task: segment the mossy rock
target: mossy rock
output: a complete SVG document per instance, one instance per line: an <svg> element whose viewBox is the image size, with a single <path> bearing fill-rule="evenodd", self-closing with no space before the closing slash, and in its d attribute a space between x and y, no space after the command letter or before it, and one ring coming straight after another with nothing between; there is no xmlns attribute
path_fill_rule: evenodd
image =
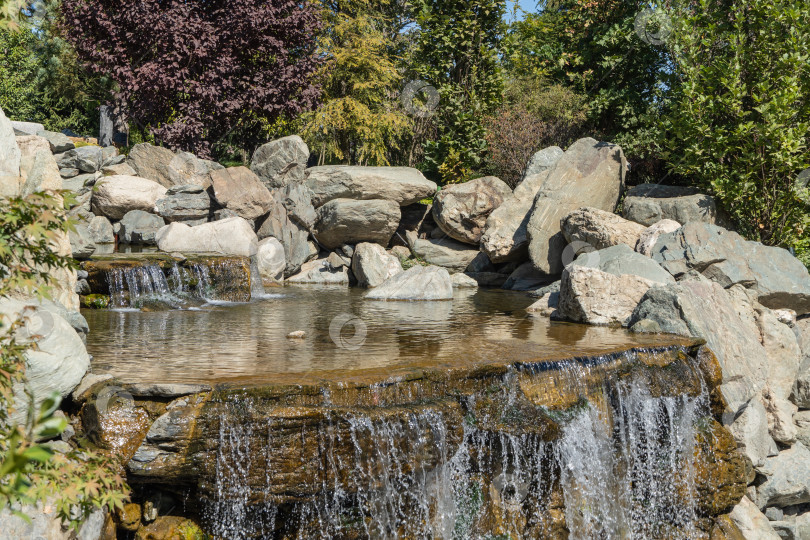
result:
<svg viewBox="0 0 810 540"><path fill-rule="evenodd" d="M92 309L105 309L109 307L110 300L108 296L103 294L92 294L80 296L80 303L81 307Z"/></svg>

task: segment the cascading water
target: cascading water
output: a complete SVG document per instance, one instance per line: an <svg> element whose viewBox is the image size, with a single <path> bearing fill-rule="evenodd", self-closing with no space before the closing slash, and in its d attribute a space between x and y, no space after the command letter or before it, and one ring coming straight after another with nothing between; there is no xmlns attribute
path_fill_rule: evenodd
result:
<svg viewBox="0 0 810 540"><path fill-rule="evenodd" d="M647 370L607 374L601 367L572 362L555 365L553 375L561 392L578 397L571 405L554 410L541 407L550 423L541 425L525 415L526 374L537 367L509 371L498 387L455 400L418 401L406 406L331 407L327 419L306 425L276 416L261 420L262 412L252 397L234 399L220 416L215 471L207 515L212 534L225 538L439 538L443 539L500 538L641 539L652 538L698 538L695 482L696 430L709 411L709 396L699 381L690 392L682 392L666 377L679 377L677 370L661 369L663 379ZM256 490L256 470L265 475L260 494ZM307 444L317 444L314 461L304 450ZM280 484L299 486L291 491Z"/></svg>
<svg viewBox="0 0 810 540"><path fill-rule="evenodd" d="M114 266L104 270L112 307L140 309L148 305L160 304L170 308L183 308L195 302L248 302L252 296L260 296L263 292L257 270L254 274L252 267L256 265L247 259L238 258L208 257L197 260L168 264L154 264L147 262L133 266Z"/></svg>

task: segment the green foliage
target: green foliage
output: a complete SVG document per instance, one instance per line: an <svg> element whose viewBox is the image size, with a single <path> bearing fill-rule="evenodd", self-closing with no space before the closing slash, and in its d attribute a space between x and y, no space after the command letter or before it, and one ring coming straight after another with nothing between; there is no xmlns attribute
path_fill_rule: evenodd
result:
<svg viewBox="0 0 810 540"><path fill-rule="evenodd" d="M522 178L526 165L533 154L543 148L555 145L565 147L584 134L583 126L586 120L584 98L569 88L556 83L552 84L528 76L520 79L509 79L506 84L503 104L491 115L485 119L489 152L484 170L488 174L498 177L514 188Z"/></svg>
<svg viewBox="0 0 810 540"><path fill-rule="evenodd" d="M390 153L398 148L398 141L410 128L410 120L397 106L398 89L401 83L401 76L390 53L393 44L383 31L384 25L372 14L362 11L354 15L328 12L329 30L322 38L321 48L328 59L320 72L324 97L323 104L314 111L305 115L302 134L312 149L320 154L321 163L332 158L348 164L375 165L388 165Z"/></svg>
<svg viewBox="0 0 810 540"><path fill-rule="evenodd" d="M668 105L667 94L673 87L668 50L664 43L647 43L640 38L635 29L636 16L650 4L634 0L562 0L558 2L546 2L542 12L529 15L523 20L512 24L505 42L504 64L513 76L539 78L565 86L587 99L584 103L588 118L588 129L591 135L620 144L633 162L648 158L657 152L656 140L660 139L659 120Z"/></svg>
<svg viewBox="0 0 810 540"><path fill-rule="evenodd" d="M483 118L497 107L501 100L502 88L502 73L497 59L504 28L502 19L505 9L505 0L422 0L415 3L419 32L413 60L414 75L428 82L438 91L440 101L435 113L436 137L425 144L425 172L441 175L440 169L444 165L444 178L452 171L463 169L477 169L482 165L487 146Z"/></svg>
<svg viewBox="0 0 810 540"><path fill-rule="evenodd" d="M98 131L98 108L110 96L111 84L107 78L90 76L79 65L72 48L60 37L57 27L57 3L53 0L24 2L25 11L13 27L0 25L0 75L0 105L9 118L42 123L48 130L59 131L67 128L80 133L90 134Z"/></svg>
<svg viewBox="0 0 810 540"><path fill-rule="evenodd" d="M25 354L36 347L39 336L28 336L24 331L28 315L24 312L18 320L0 319L0 506L30 504L50 498L54 500L60 517L75 526L95 508L106 507L111 509L121 504L125 496L126 487L120 474L114 470L114 459L92 453L54 454L46 444L37 444L37 440L52 438L64 431L66 420L53 416L61 401L58 394L45 399L37 412L30 408L24 425L11 425L9 418L13 384L24 384ZM66 234L69 223L64 219L68 201L62 195L39 193L24 199L2 200L3 209L0 213L0 298L21 293L38 297L48 297L54 269L74 267L75 263L71 258L54 253L55 234Z"/></svg>
<svg viewBox="0 0 810 540"><path fill-rule="evenodd" d="M769 244L796 248L807 261L809 215L803 192L795 184L798 174L810 165L810 25L810 4L797 0L737 0L721 4L707 0L700 0L684 10L675 27L673 50L682 79L670 121L669 160L672 171L689 178L718 197L744 236Z"/></svg>

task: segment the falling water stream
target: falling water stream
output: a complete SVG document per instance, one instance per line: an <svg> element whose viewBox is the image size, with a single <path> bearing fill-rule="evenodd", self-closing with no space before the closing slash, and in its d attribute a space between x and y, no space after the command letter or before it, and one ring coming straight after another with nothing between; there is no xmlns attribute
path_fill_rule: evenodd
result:
<svg viewBox="0 0 810 540"><path fill-rule="evenodd" d="M259 414L250 398L236 401L220 419L214 496L208 513L212 533L223 538L430 538L453 539L484 538L558 538L593 539L697 538L694 490L695 429L708 410L707 394L654 396L643 377L606 378L591 399L551 415L561 426L556 438L538 432L491 428L491 419L475 417L475 397L466 398L462 414L442 403L417 405L387 412L336 409L333 420L317 427L320 462L295 465L316 468L323 485L316 496L292 502L258 504L249 476L257 465L266 473L266 501L278 496L272 482L296 461L279 461L274 446L290 443L274 440L274 433L284 430L267 419L266 440L254 433L254 423L239 421ZM506 377L498 392L503 404L498 414L508 411L517 388L514 377ZM591 371L574 362L562 366L563 378L578 386ZM299 449L291 447L284 450L293 457Z"/></svg>

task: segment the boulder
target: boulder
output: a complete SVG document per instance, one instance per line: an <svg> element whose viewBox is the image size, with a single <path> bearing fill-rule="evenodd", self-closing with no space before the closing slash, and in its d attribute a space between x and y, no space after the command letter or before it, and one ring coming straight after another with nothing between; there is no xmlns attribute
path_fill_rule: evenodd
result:
<svg viewBox="0 0 810 540"><path fill-rule="evenodd" d="M171 150L146 143L140 143L132 147L127 158L127 164L133 168L138 176L154 181L167 188L173 186L172 176L170 172L170 165L176 156Z"/></svg>
<svg viewBox="0 0 810 540"><path fill-rule="evenodd" d="M63 179L68 179L73 178L79 175L80 170L73 168L61 168L59 171ZM134 174L134 171L131 172Z"/></svg>
<svg viewBox="0 0 810 540"><path fill-rule="evenodd" d="M88 173L95 173L101 169L103 162L102 148L94 145L88 145L73 149L65 153L63 158L60 162L60 165L69 164L83 172Z"/></svg>
<svg viewBox="0 0 810 540"><path fill-rule="evenodd" d="M609 212L613 211L623 190L627 164L623 151L619 146L587 138L576 141L549 172L549 176L537 192L527 227L530 258L537 269L550 275L558 275L563 269L562 253L565 247L565 241L560 230L560 221L569 213L581 207L590 207Z"/></svg>
<svg viewBox="0 0 810 540"><path fill-rule="evenodd" d="M213 198L223 207L234 212L241 217L247 220L254 220L268 212L273 204L273 197L270 192L261 182L257 176L245 167L233 167L210 172L210 177L212 185Z"/></svg>
<svg viewBox="0 0 810 540"><path fill-rule="evenodd" d="M137 175L136 171L127 163L119 163L121 164L110 165L106 165L102 167L101 172L103 176L112 176L116 175L133 176Z"/></svg>
<svg viewBox="0 0 810 540"><path fill-rule="evenodd" d="M544 294L535 302L525 309L527 312L548 317L552 316L559 306L559 299L560 295L558 290L557 292L548 292Z"/></svg>
<svg viewBox="0 0 810 540"><path fill-rule="evenodd" d="M532 176L527 176L515 189L512 195L505 198L504 202L489 215L481 239L481 248L489 257L493 263L498 263L526 259L528 255L528 239L527 226L534 201L536 195L546 181L551 171L547 169Z"/></svg>
<svg viewBox="0 0 810 540"><path fill-rule="evenodd" d="M91 241L95 244L110 244L115 242L115 238L112 225L108 219L103 216L94 216L90 221L87 226Z"/></svg>
<svg viewBox="0 0 810 540"><path fill-rule="evenodd" d="M673 220L665 219L647 227L641 234L635 247L636 251L648 257L652 257L653 249L659 238L663 234L671 233L677 231L682 225Z"/></svg>
<svg viewBox="0 0 810 540"><path fill-rule="evenodd" d="M35 409L54 392L66 398L80 382L90 366L90 358L81 339L70 323L57 313L33 302L27 302L5 298L0 300L0 327L7 329L12 322L19 320L24 321L16 335L18 344L36 342L37 346L26 351L26 383L33 397L33 402ZM10 416L13 423L24 423L31 400L26 392L25 386L19 381L13 384L14 408Z"/></svg>
<svg viewBox="0 0 810 540"><path fill-rule="evenodd" d="M342 198L331 200L318 208L316 222L313 229L313 234L317 241L328 249L334 249L348 243L372 242L387 246L398 225L400 217L399 205L395 201L387 200L355 200Z"/></svg>
<svg viewBox="0 0 810 540"><path fill-rule="evenodd" d="M624 217L632 221L648 226L652 225L664 219L670 219L682 224L693 222L715 223L717 213L714 198L687 187L667 186L655 184L643 184L631 188L627 193L623 203L623 209Z"/></svg>
<svg viewBox="0 0 810 540"><path fill-rule="evenodd" d="M307 230L298 223L291 220L287 210L281 202L274 201L269 213L260 226L257 233L259 239L262 240L268 237L274 237L283 245L284 249L286 264L285 276L290 276L299 272L303 263L310 259L310 247L308 242L309 234Z"/></svg>
<svg viewBox="0 0 810 540"><path fill-rule="evenodd" d="M307 145L297 134L271 141L259 147L253 154L250 168L261 180L268 189L279 188L294 184L302 184L306 178L306 168L310 153Z"/></svg>
<svg viewBox="0 0 810 540"><path fill-rule="evenodd" d="M624 219L616 214L595 208L578 208L563 218L560 225L563 235L567 243L574 245L574 256L585 250L578 246L586 246L591 250L599 250L613 246L623 244L635 249L641 235L645 231L645 227L636 223Z"/></svg>
<svg viewBox="0 0 810 540"><path fill-rule="evenodd" d="M239 217L234 217L191 227L185 224L176 222L165 226L158 231L156 238L158 248L162 251L170 253L176 252L187 253L209 253L223 255L251 257L257 253L258 245L258 239L253 229L247 221Z"/></svg>
<svg viewBox="0 0 810 540"><path fill-rule="evenodd" d="M619 325L626 326L637 305L646 292L657 283L632 274L615 275L593 268L577 265L571 265L563 272L561 280L558 309L561 317L571 321L602 325Z"/></svg>
<svg viewBox="0 0 810 540"><path fill-rule="evenodd" d="M765 246L760 243L744 240L739 234L708 223L691 222L674 232L660 236L653 250L653 258L677 278L694 269L705 277L725 287L740 284L756 292L762 305L775 309L789 308L801 315L810 312L810 276L807 269L798 259L782 248Z"/></svg>
<svg viewBox="0 0 810 540"><path fill-rule="evenodd" d="M162 217L140 210L133 210L124 215L120 222L119 242L125 244L132 244L155 245L158 231L166 225Z"/></svg>
<svg viewBox="0 0 810 540"><path fill-rule="evenodd" d="M437 185L424 177L419 170L407 167L374 167L331 165L308 168L306 184L313 192L312 204L317 208L334 199L374 200L380 199L394 202L400 206L410 205L436 193Z"/></svg>
<svg viewBox="0 0 810 540"><path fill-rule="evenodd" d="M38 150L35 156L22 158L21 163L21 174L25 179L21 189L21 196L26 197L36 192L45 191L55 191L63 189L63 181L56 163L53 156L49 150Z"/></svg>
<svg viewBox="0 0 810 540"><path fill-rule="evenodd" d="M797 440L806 446L810 445L810 410L802 410L795 414L793 419L797 429Z"/></svg>
<svg viewBox="0 0 810 540"><path fill-rule="evenodd" d="M799 410L794 404L778 396L769 388L762 393L768 420L768 430L773 440L785 445L790 445L796 442L798 433L797 428L793 421L794 414Z"/></svg>
<svg viewBox="0 0 810 540"><path fill-rule="evenodd" d="M89 258L96 250L96 245L89 230L88 222L79 222L69 231L68 236L73 258L80 260Z"/></svg>
<svg viewBox="0 0 810 540"><path fill-rule="evenodd" d="M769 391L780 400L787 400L790 396L797 378L802 360L802 353L796 336L790 327L779 321L775 312L759 305L755 305L755 316L760 335L760 341L765 349L768 357L767 374Z"/></svg>
<svg viewBox="0 0 810 540"><path fill-rule="evenodd" d="M355 247L351 263L351 269L360 287L377 287L389 278L403 271L401 263L396 256L388 254L384 248L378 244L363 242Z"/></svg>
<svg viewBox="0 0 810 540"><path fill-rule="evenodd" d="M748 497L743 497L741 501L736 505L729 515L732 522L737 526L745 540L782 540L780 536L774 531L767 518Z"/></svg>
<svg viewBox="0 0 810 540"><path fill-rule="evenodd" d="M198 158L193 154L188 152L178 152L171 160L167 167L168 174L171 184L176 186L191 185L196 185L207 189L211 184L210 174L212 171L224 169L222 165L211 161Z"/></svg>
<svg viewBox="0 0 810 540"><path fill-rule="evenodd" d="M286 267L286 260L284 247L278 239L272 237L268 237L258 242L256 259L260 275L264 280L272 282L283 281Z"/></svg>
<svg viewBox="0 0 810 540"><path fill-rule="evenodd" d="M97 214L101 214L113 220L120 220L127 213L132 210L140 210L153 213L157 201L166 195L166 188L155 182L141 177L125 176L104 177L97 182L93 191L92 200L93 211Z"/></svg>
<svg viewBox="0 0 810 540"><path fill-rule="evenodd" d="M426 266L416 265L390 278L380 285L366 294L365 298L375 300L410 300L419 301L442 300L453 300L453 284L449 274L446 269L434 266Z"/></svg>
<svg viewBox="0 0 810 540"><path fill-rule="evenodd" d="M20 167L21 153L16 141L14 130L11 123L6 117L1 108L0 110L0 197L13 197L19 195L20 183Z"/></svg>
<svg viewBox="0 0 810 540"><path fill-rule="evenodd" d="M674 278L654 261L636 252L624 243L607 248L582 254L571 265L593 268L618 276L625 275L634 275L655 283L661 284L674 283Z"/></svg>
<svg viewBox="0 0 810 540"><path fill-rule="evenodd" d="M792 390L791 399L796 405L803 409L810 409L810 360L805 353L802 363L801 364Z"/></svg>
<svg viewBox="0 0 810 540"><path fill-rule="evenodd" d="M503 203L504 199L512 195L512 190L506 184L496 177L488 176L460 184L445 186L435 196L432 209L435 221L446 234L455 240L477 246L480 241L488 216Z"/></svg>
<svg viewBox="0 0 810 540"><path fill-rule="evenodd" d="M557 146L552 146L541 150L535 153L530 159L526 166L523 176L523 180L529 177L543 172L552 168L565 152Z"/></svg>
<svg viewBox="0 0 810 540"><path fill-rule="evenodd" d="M271 190L274 200L280 201L286 210L289 218L300 226L308 231L313 228L316 218L316 212L312 202L312 193L309 188L302 184L287 184L289 185Z"/></svg>
<svg viewBox="0 0 810 540"><path fill-rule="evenodd" d="M768 416L759 394L747 403L733 419L728 427L735 439L741 452L750 460L754 467L760 467L765 463L765 459L771 455L776 446L768 431Z"/></svg>
<svg viewBox="0 0 810 540"><path fill-rule="evenodd" d="M47 139L34 135L15 136L20 153L22 159L26 157L33 157L40 151L44 151L52 155L53 153Z"/></svg>
<svg viewBox="0 0 810 540"><path fill-rule="evenodd" d="M805 511L802 515L785 515L782 520L776 521L772 521L770 524L782 540L805 540L810 538L810 512Z"/></svg>
<svg viewBox="0 0 810 540"><path fill-rule="evenodd" d="M781 508L810 502L810 451L801 442L796 442L793 446L780 452L775 456L766 459L764 465L758 469L759 473L765 476L766 480L756 488L756 504L761 509L772 506Z"/></svg>
<svg viewBox="0 0 810 540"><path fill-rule="evenodd" d="M502 286L502 289L524 291L533 290L538 288L549 282L548 277L536 270L531 262L526 262L517 267L508 277Z"/></svg>
<svg viewBox="0 0 810 540"><path fill-rule="evenodd" d="M478 284L476 280L465 274L460 272L454 274L452 274L451 277L452 284L454 288L478 288Z"/></svg>
<svg viewBox="0 0 810 540"><path fill-rule="evenodd" d="M48 142L51 152L55 154L58 153L62 153L75 149L75 144L66 134L44 130L37 133L38 136L43 138Z"/></svg>
<svg viewBox="0 0 810 540"><path fill-rule="evenodd" d="M77 530L63 526L63 519L59 512L58 501L50 497L44 502L39 502L34 505L15 506L14 508L29 519L24 519L15 513L7 505L0 509L0 537L4 540L105 540L110 538L109 534L115 534L114 525L109 521L112 531L106 528L108 523L105 509L94 509L88 517L81 522Z"/></svg>
<svg viewBox="0 0 810 540"><path fill-rule="evenodd" d="M11 121L10 123L14 131L15 135L35 135L40 132L44 130L44 126L40 123L17 121Z"/></svg>
<svg viewBox="0 0 810 540"><path fill-rule="evenodd" d="M467 244L463 244L449 238L433 239L417 239L414 233L408 233L407 239L414 255L430 264L443 267L452 273L465 271L481 252L472 248Z"/></svg>
<svg viewBox="0 0 810 540"><path fill-rule="evenodd" d="M157 213L169 223L174 222L185 222L190 225L202 224L207 221L212 211L212 203L208 194L200 184L174 186L168 189L165 196L156 202Z"/></svg>
<svg viewBox="0 0 810 540"><path fill-rule="evenodd" d="M737 285L727 290L715 283L704 281L683 281L679 283L653 287L644 296L631 317L630 325L647 318L656 322L663 332L705 339L710 349L716 354L723 376L720 391L728 405L728 412L735 414L766 387L768 375L768 355L760 340L760 332L755 318L753 301L742 287Z"/></svg>
<svg viewBox="0 0 810 540"><path fill-rule="evenodd" d="M337 285L348 286L350 282L349 272L349 268L345 266L335 269L328 264L326 258L312 260L301 265L299 274L294 275L286 280L290 283L306 284L329 285Z"/></svg>

